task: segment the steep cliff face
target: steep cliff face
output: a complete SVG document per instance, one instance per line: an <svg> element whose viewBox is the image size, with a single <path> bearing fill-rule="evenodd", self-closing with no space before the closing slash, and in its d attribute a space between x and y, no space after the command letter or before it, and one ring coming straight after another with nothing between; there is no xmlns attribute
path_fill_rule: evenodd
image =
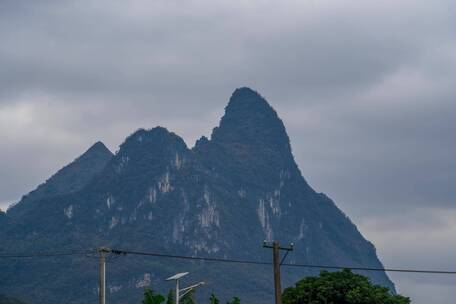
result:
<svg viewBox="0 0 456 304"><path fill-rule="evenodd" d="M313 190L304 179L294 160L285 127L271 106L257 93L247 88L240 88L233 93L219 126L214 129L210 139L203 138L190 150L180 137L160 127L149 130L139 130L128 137L114 156L105 155L94 167L99 168L91 176L88 182L58 187L48 195L22 201L6 215L10 218L7 232L0 236L0 251L65 249L92 248L102 246L185 255L270 261L270 252L260 248L263 240L277 240L295 243L295 250L287 262L296 263L381 267L373 245L366 241L351 222L328 197ZM149 286L163 290L171 287L162 280L174 272L188 270L193 272L193 280L203 279L209 284L199 292L204 296L213 291L224 297L239 295L245 303L257 303L272 300L272 279L270 267L206 263L127 256L118 258L109 269L109 297L112 303L126 303L139 299L142 287ZM90 303L96 295L96 261L83 257L67 257L54 260L52 266L35 261L0 264L0 290L7 289L15 293L31 290L30 296L39 299L39 303L56 303L65 300L71 303ZM292 270L283 268L284 285L291 284L304 275L315 274L315 270L307 269ZM374 281L394 289L393 284L383 272L368 273ZM48 283L39 276L44 269L54 280ZM58 266L63 264L71 274L59 272Z"/></svg>

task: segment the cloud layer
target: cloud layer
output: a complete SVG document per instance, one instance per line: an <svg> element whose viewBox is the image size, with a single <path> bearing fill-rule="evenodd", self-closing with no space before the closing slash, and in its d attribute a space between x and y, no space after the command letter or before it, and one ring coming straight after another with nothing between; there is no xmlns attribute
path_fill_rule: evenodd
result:
<svg viewBox="0 0 456 304"><path fill-rule="evenodd" d="M0 203L3 207L15 201L98 140L103 140L113 151L128 134L141 127L165 126L181 135L191 147L200 135L208 135L217 123L231 93L236 87L251 86L267 98L283 119L291 137L294 154L304 175L317 190L329 194L375 244L385 264L392 267L456 268L451 259L456 249L452 236L456 229L456 188L455 135L456 92L454 81L456 75L455 4L451 1L322 1L170 1L41 1L37 3L20 3L6 0L0 3L0 136ZM453 279L442 277L393 275L399 290L412 297L415 303L451 303Z"/></svg>

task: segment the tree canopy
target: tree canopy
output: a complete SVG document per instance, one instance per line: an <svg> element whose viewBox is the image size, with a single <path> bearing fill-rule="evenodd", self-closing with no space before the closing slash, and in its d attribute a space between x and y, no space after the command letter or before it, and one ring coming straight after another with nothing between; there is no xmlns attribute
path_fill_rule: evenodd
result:
<svg viewBox="0 0 456 304"><path fill-rule="evenodd" d="M283 304L407 304L411 303L409 298L399 295L393 295L388 288L378 285L372 284L367 277L353 273L351 270L345 269L339 272L334 272L322 271L318 277L307 277L299 281L292 287L286 288L283 293Z"/></svg>
<svg viewBox="0 0 456 304"><path fill-rule="evenodd" d="M144 300L143 298L142 304L160 304L164 302L165 300L165 298L160 294L153 292L154 291L150 289L146 289L144 292Z"/></svg>

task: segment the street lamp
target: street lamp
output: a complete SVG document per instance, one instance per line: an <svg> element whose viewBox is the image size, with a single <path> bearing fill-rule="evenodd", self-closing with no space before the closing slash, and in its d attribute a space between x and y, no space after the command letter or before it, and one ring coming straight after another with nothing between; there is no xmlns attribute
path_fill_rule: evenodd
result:
<svg viewBox="0 0 456 304"><path fill-rule="evenodd" d="M189 274L189 272L185 272L181 273L178 273L166 279L166 281L173 281L173 279L176 283L175 298L176 296L175 303L179 304L180 299L184 298L183 297L194 289L204 284L204 282L200 282L196 284L180 289L179 284L179 280L183 277Z"/></svg>

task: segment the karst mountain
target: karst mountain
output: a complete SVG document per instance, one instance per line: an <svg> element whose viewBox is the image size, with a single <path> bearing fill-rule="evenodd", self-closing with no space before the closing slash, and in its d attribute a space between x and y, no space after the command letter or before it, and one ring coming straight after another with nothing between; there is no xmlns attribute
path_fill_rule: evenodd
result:
<svg viewBox="0 0 456 304"><path fill-rule="evenodd" d="M374 246L362 236L356 227L328 196L314 190L305 180L293 157L290 141L283 123L275 111L261 95L247 87L234 90L218 127L214 128L210 138L201 137L191 149L182 138L163 127L138 130L125 139L114 155L100 142L62 169L0 216L0 253L65 252L104 247L177 255L271 262L271 251L262 248L262 240L279 240L282 244L295 243L295 249L287 258L287 263L382 268ZM163 279L177 272L190 271L189 282L204 280L207 284L196 293L197 297L206 298L212 291L223 299L239 296L243 303L269 303L273 297L273 279L271 266L207 262L143 256L123 255L109 257L107 267L108 303L139 303L143 288L149 287L165 292L174 287ZM98 261L96 254L0 260L0 292L33 303L94 303L97 298ZM318 273L318 269L299 267L282 267L283 287L291 284L304 276ZM394 289L393 284L383 271L364 273L377 283Z"/></svg>

